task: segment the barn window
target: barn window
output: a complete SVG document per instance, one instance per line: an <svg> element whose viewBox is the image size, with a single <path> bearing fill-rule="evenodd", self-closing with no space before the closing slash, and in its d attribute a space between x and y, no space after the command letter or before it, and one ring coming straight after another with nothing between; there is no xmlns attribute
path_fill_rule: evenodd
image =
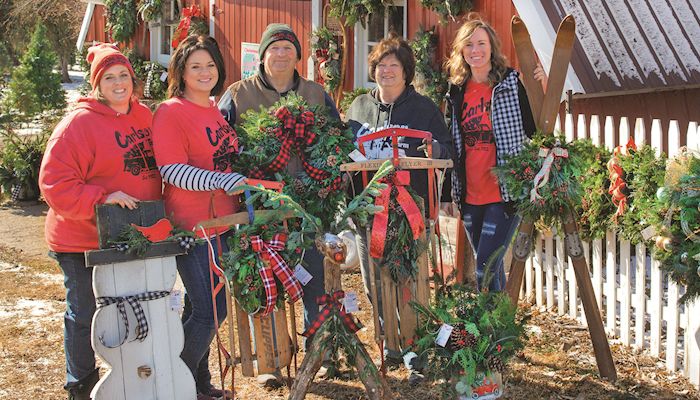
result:
<svg viewBox="0 0 700 400"><path fill-rule="evenodd" d="M178 0L165 0L163 3L162 15L159 21L149 23L150 32L151 54L151 60L156 61L167 67L173 50L171 44L173 36L179 22L180 16L180 6Z"/></svg>
<svg viewBox="0 0 700 400"><path fill-rule="evenodd" d="M355 27L356 39L354 77L354 87L374 87L375 83L368 75L367 57L377 43L393 32L405 38L407 34L407 11L406 0L394 0L393 5L387 7L381 12L372 14L368 21L366 30L358 22Z"/></svg>

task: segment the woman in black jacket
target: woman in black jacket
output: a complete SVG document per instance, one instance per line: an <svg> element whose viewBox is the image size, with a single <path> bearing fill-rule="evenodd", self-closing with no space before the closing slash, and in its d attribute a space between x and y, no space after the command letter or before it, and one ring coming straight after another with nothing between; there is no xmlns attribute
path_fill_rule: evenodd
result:
<svg viewBox="0 0 700 400"><path fill-rule="evenodd" d="M486 274L485 267L492 254L502 246L507 246L519 221L514 215L513 199L492 172L492 168L505 162L505 156L520 153L523 143L535 132L535 125L525 91L516 71L508 67L501 51L501 46L493 28L481 19L475 18L466 21L459 29L453 42L451 55L446 64L449 75L450 86L448 90L448 114L454 146L454 167L452 173L452 201L459 207L477 259L477 284L481 286L484 275L488 275L488 290L501 291L505 288L505 276L502 257L498 258L491 266L490 274Z"/></svg>

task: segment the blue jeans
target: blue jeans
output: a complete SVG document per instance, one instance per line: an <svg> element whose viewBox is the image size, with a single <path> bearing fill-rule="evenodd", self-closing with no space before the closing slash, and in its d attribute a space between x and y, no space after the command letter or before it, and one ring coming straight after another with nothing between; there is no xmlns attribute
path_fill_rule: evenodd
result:
<svg viewBox="0 0 700 400"><path fill-rule="evenodd" d="M64 285L66 289L66 311L64 317L64 345L66 365L66 383L64 387L68 389L79 384L96 371L95 356L91 343L91 322L96 309L96 304L92 286L92 268L86 268L84 253L51 253L49 255L57 260L64 275Z"/></svg>
<svg viewBox="0 0 700 400"><path fill-rule="evenodd" d="M207 243L195 245L188 254L177 257L177 268L186 290L192 307L191 313L183 323L185 341L183 350L180 356L191 371L194 377L198 377L198 366L208 351L215 332L214 316L209 266L209 247ZM217 316L219 324L223 322L227 314L225 290L221 290L216 296ZM221 234L222 253L228 251L226 240L230 234ZM211 242L217 255L217 242L215 238ZM218 284L218 277L214 274L214 284Z"/></svg>
<svg viewBox="0 0 700 400"><path fill-rule="evenodd" d="M518 221L517 217L507 211L504 203L492 203L484 205L476 205L464 204L462 208L463 221L476 255L476 261L477 287L481 290L488 262L493 253L501 247L507 248ZM489 291L504 291L506 282L503 261L503 251L498 258L493 261L490 267L488 287Z"/></svg>

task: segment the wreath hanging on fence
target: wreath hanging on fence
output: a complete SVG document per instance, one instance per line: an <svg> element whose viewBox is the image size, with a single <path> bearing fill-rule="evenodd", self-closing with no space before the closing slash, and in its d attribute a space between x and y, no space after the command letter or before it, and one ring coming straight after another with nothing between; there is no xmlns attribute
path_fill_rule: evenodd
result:
<svg viewBox="0 0 700 400"><path fill-rule="evenodd" d="M604 238L609 227L612 216L615 212L615 208L608 193L609 181L609 173L606 165L612 154L605 147L594 145L589 139L577 141L574 145L584 161L585 168L583 174L579 177L582 190L581 206L577 208L579 232L583 241L587 241Z"/></svg>
<svg viewBox="0 0 700 400"><path fill-rule="evenodd" d="M575 141L567 144L563 136L545 135L538 132L519 154L507 157L505 164L493 168L500 182L504 184L510 195L518 201L518 210L524 218L542 222L545 226L557 226L565 210L569 210L581 203L581 191L580 178L585 170L585 163Z"/></svg>
<svg viewBox="0 0 700 400"><path fill-rule="evenodd" d="M250 178L285 181L284 191L300 204L311 214L320 217L323 227L329 227L346 196L345 185L341 177L340 165L350 160L348 154L355 149L352 132L345 124L334 118L329 118L327 107L320 105L309 105L295 93L290 93L268 109L250 110L243 115L241 124L237 128L241 151L234 161L235 168ZM285 172L289 161L294 157L299 158L303 169L292 177Z"/></svg>
<svg viewBox="0 0 700 400"><path fill-rule="evenodd" d="M440 17L440 23L444 25L448 23L448 16L452 21L456 21L456 17L473 9L473 2L470 0L421 0L421 5L426 8L430 9Z"/></svg>
<svg viewBox="0 0 700 400"><path fill-rule="evenodd" d="M668 163L664 187L657 192L657 200L663 219L658 221L655 227L658 234L656 250L654 255L661 263L662 269L668 272L673 280L679 284L686 286L686 292L680 299L682 303L700 296L700 158L688 152L682 152L679 156Z"/></svg>
<svg viewBox="0 0 700 400"><path fill-rule="evenodd" d="M616 149L618 154L614 154L608 165L611 179L609 193L617 209L612 219L612 225L620 236L634 244L644 242L642 231L649 226L658 224L659 212L655 198L657 190L663 186L664 180L666 157L663 153L658 158L654 148L646 144L637 150L632 141L626 146L627 150Z"/></svg>
<svg viewBox="0 0 700 400"><path fill-rule="evenodd" d="M321 78L320 82L324 87L325 91L329 93L335 93L340 85L341 71L341 59L339 38L325 26L311 32L311 52L314 62L318 69Z"/></svg>

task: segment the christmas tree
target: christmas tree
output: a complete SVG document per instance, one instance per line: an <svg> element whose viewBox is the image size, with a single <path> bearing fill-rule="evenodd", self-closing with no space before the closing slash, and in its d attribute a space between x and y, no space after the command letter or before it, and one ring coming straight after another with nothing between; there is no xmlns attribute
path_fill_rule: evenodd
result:
<svg viewBox="0 0 700 400"><path fill-rule="evenodd" d="M57 58L46 37L46 28L39 22L35 29L26 53L22 56L20 66L14 70L9 86L10 90L8 97L9 106L30 117L35 115L46 109L63 109L66 104L65 95L61 85L61 76L52 70L57 63Z"/></svg>

